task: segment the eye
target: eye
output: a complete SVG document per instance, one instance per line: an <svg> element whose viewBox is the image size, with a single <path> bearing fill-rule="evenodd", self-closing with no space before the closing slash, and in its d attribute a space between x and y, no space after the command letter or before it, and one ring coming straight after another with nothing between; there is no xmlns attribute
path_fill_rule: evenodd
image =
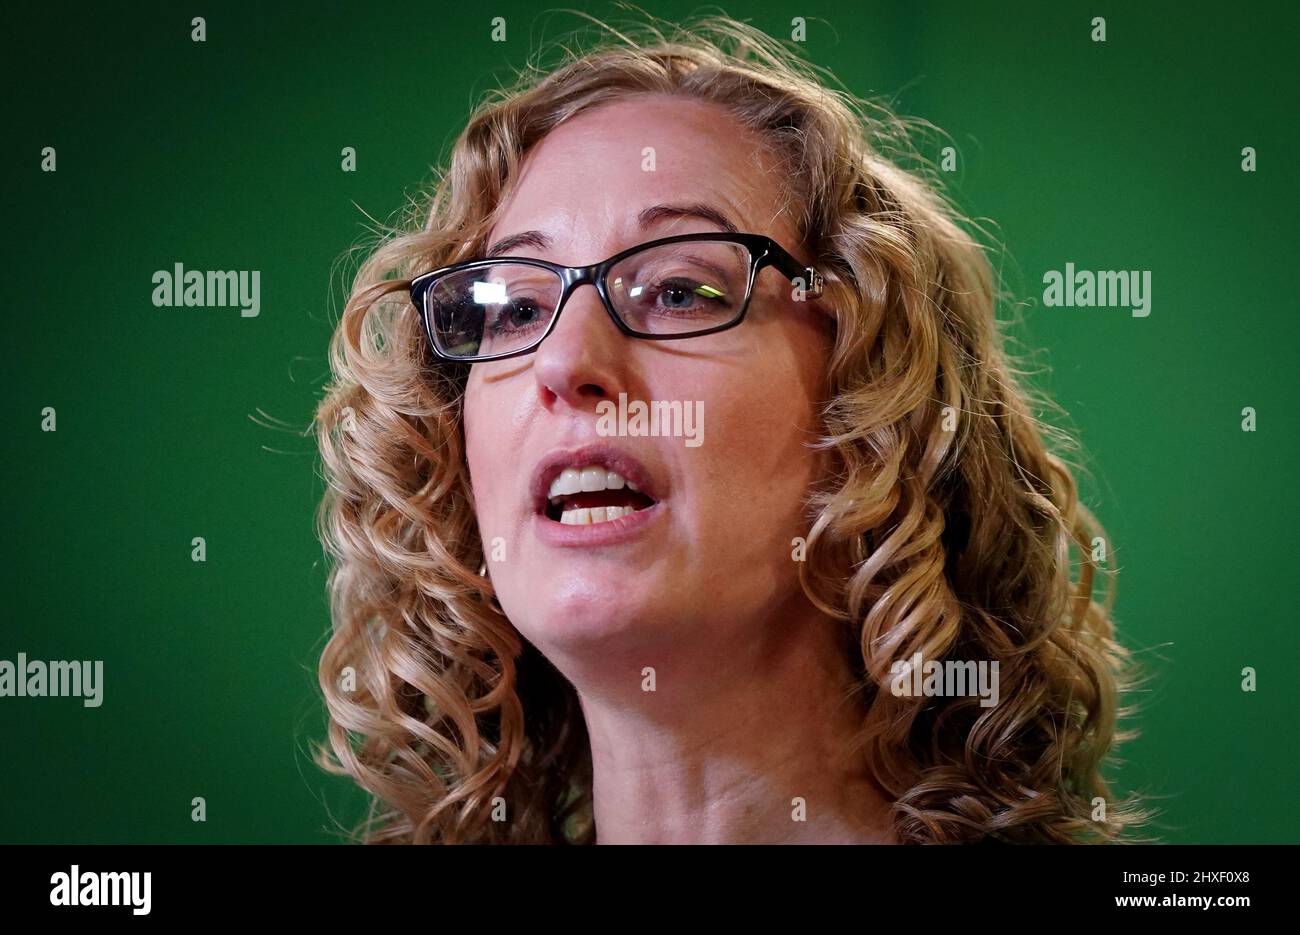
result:
<svg viewBox="0 0 1300 935"><path fill-rule="evenodd" d="M675 276L660 281L649 290L653 303L653 312L658 313L665 312L676 314L703 311L729 307L725 292L707 283L683 276Z"/></svg>
<svg viewBox="0 0 1300 935"><path fill-rule="evenodd" d="M511 300L507 305L500 307L492 317L490 326L494 333L499 333L527 330L538 325L545 317L542 308L534 299L525 297Z"/></svg>

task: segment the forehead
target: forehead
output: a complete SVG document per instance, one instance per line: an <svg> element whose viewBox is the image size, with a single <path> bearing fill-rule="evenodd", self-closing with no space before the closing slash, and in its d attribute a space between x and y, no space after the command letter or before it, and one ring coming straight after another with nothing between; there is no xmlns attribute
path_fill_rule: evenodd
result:
<svg viewBox="0 0 1300 935"><path fill-rule="evenodd" d="M496 216L489 243L529 228L544 231L554 239L556 253L571 253L569 248L601 255L567 257L567 263L592 262L647 237L718 228L706 222L682 218L661 220L648 232L639 227L637 218L643 207L666 203L707 204L717 208L743 231L767 234L788 245L794 235L792 211L784 202L786 189L778 154L760 137L715 104L648 93L599 105L562 122L529 151Z"/></svg>

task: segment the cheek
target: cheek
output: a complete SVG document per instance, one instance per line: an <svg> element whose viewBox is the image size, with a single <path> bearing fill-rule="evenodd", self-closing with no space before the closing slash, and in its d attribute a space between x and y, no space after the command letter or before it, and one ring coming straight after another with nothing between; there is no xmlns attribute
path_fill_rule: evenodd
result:
<svg viewBox="0 0 1300 935"><path fill-rule="evenodd" d="M481 386L471 370L471 374L466 384L462 413L462 425L466 459L472 480L476 477L484 460L481 448L485 441L490 442L490 436L481 430L481 426L486 425L486 415L483 411L484 403Z"/></svg>
<svg viewBox="0 0 1300 935"><path fill-rule="evenodd" d="M493 505L500 502L497 489L504 481L500 466L509 462L500 456L500 449L512 442L503 432L491 430L491 426L499 426L504 423L496 409L498 403L472 370L466 386L463 414L465 453L472 487L475 493L475 503L481 517L487 520L492 514Z"/></svg>
<svg viewBox="0 0 1300 935"><path fill-rule="evenodd" d="M700 491L711 525L718 534L736 537L743 527L746 536L783 541L798 533L803 513L802 500L816 477L819 456L809 445L817 439L815 387L806 386L806 370L795 357L767 354L762 368L755 368L705 397L705 442L697 450L704 488Z"/></svg>

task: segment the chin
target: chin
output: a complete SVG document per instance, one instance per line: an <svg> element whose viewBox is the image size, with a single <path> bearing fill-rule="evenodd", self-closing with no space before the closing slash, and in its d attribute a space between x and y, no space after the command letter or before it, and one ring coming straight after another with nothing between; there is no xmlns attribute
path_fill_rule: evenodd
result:
<svg viewBox="0 0 1300 935"><path fill-rule="evenodd" d="M626 576L612 575L551 577L544 592L533 591L531 597L525 596L517 614L510 611L515 602L501 605L522 635L544 652L551 647L562 652L587 650L608 653L624 648L642 647L663 635L664 625L672 612L643 585L631 586Z"/></svg>

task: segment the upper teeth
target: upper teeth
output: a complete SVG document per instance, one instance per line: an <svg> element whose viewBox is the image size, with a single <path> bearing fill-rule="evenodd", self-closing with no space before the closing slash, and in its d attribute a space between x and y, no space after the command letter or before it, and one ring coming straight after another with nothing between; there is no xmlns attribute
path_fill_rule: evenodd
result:
<svg viewBox="0 0 1300 935"><path fill-rule="evenodd" d="M593 492L605 490L617 490L626 487L634 492L640 490L634 483L627 481L619 474L599 466L592 465L579 468L566 468L553 480L548 493L548 499L584 492Z"/></svg>

